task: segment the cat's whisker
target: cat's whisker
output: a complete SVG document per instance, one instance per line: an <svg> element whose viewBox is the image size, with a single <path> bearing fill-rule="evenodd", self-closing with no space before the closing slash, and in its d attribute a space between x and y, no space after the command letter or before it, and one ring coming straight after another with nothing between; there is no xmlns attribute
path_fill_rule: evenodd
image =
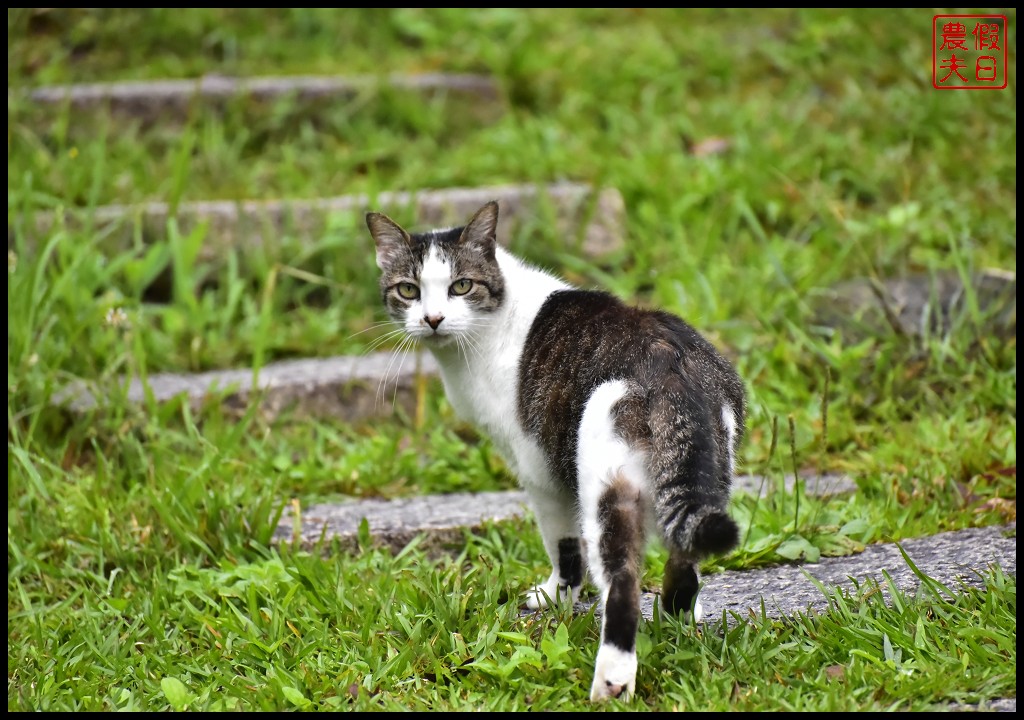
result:
<svg viewBox="0 0 1024 720"><path fill-rule="evenodd" d="M396 380L393 393L392 410L394 411L397 405L397 395L400 383L399 380L400 380L403 366L408 353L402 351L399 361L398 367L396 373ZM412 345L411 339L408 345Z"/></svg>
<svg viewBox="0 0 1024 720"><path fill-rule="evenodd" d="M385 381L381 400L386 403L386 387L388 382L394 382L396 395L400 376L402 366L405 358L412 348L413 343L412 339L407 336L393 353L385 375ZM394 375L391 374L394 367Z"/></svg>
<svg viewBox="0 0 1024 720"><path fill-rule="evenodd" d="M385 332L368 340L368 345L377 345L384 341L394 338L405 333L404 327L400 326L396 328Z"/></svg>
<svg viewBox="0 0 1024 720"><path fill-rule="evenodd" d="M375 330L390 325L396 324L397 321L388 319L390 320L373 322L372 324L365 328L349 335L344 339L348 340L370 331Z"/></svg>
<svg viewBox="0 0 1024 720"><path fill-rule="evenodd" d="M469 344L468 335L460 334L455 336L460 352L463 356L468 358L469 353L467 352L470 348Z"/></svg>
<svg viewBox="0 0 1024 720"><path fill-rule="evenodd" d="M485 327L490 325L490 318L476 318L470 317L464 319L463 322L466 325L470 327Z"/></svg>
<svg viewBox="0 0 1024 720"><path fill-rule="evenodd" d="M375 395L375 404L379 406L383 406L383 401L386 395L386 383L396 356L399 351L397 348L392 353L384 372L381 375ZM403 337L398 346L399 349L405 344L406 338Z"/></svg>
<svg viewBox="0 0 1024 720"><path fill-rule="evenodd" d="M400 328L387 333L368 344L365 352L370 352L393 339L405 335L405 328Z"/></svg>
<svg viewBox="0 0 1024 720"><path fill-rule="evenodd" d="M387 383L391 377L391 372L397 360L399 364L395 377L396 381L395 388L395 398L397 398L397 392L398 384L397 380L400 376L402 364L406 355L414 346L415 340L412 336L406 335L392 354L378 387L379 402L382 407L386 397L386 387Z"/></svg>
<svg viewBox="0 0 1024 720"><path fill-rule="evenodd" d="M372 340L360 350L362 355L367 355L376 351L383 346L387 345L395 340L404 336L406 332L404 327L400 326L372 339Z"/></svg>
<svg viewBox="0 0 1024 720"><path fill-rule="evenodd" d="M481 335L482 329L475 329L467 326L461 334L465 339L475 345L478 345L481 340Z"/></svg>
<svg viewBox="0 0 1024 720"><path fill-rule="evenodd" d="M478 334L469 329L463 336L467 345L473 352L477 359L483 359L484 355L481 346L480 346Z"/></svg>

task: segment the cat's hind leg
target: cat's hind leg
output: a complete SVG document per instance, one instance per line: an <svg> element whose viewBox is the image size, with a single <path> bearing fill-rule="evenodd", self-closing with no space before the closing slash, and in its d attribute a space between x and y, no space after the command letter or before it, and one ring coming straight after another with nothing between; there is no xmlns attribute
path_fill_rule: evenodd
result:
<svg viewBox="0 0 1024 720"><path fill-rule="evenodd" d="M611 381L597 387L586 405L580 426L577 459L582 526L591 578L599 590L602 613L601 643L597 654L590 698L595 701L613 697L627 698L634 693L637 668L636 639L640 617L640 580L644 556L646 513L645 467L642 453L625 441L617 429L618 410L621 402L629 402L630 387L623 381Z"/></svg>
<svg viewBox="0 0 1024 720"><path fill-rule="evenodd" d="M687 618L691 611L696 622L703 618L703 608L698 598L700 577L699 572L699 562L687 556L677 549L672 548L670 552L668 562L666 563L660 605L663 614L678 615Z"/></svg>

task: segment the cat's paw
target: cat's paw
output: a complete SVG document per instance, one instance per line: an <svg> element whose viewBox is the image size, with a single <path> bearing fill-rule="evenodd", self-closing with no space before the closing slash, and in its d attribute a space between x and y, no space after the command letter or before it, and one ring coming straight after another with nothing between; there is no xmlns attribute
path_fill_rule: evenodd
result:
<svg viewBox="0 0 1024 720"><path fill-rule="evenodd" d="M695 622L700 622L704 616L704 612L703 607L699 599L695 601L692 613L692 617ZM689 614L685 614L684 617L689 620Z"/></svg>
<svg viewBox="0 0 1024 720"><path fill-rule="evenodd" d="M543 584L530 589L526 594L526 606L531 610L537 610L544 609L553 605L566 603L573 604L577 601L581 588L560 584L557 576L553 576Z"/></svg>
<svg viewBox="0 0 1024 720"><path fill-rule="evenodd" d="M612 646L602 645L599 649L595 666L595 671L590 696L592 702L602 701L613 697L628 700L634 693L637 668L637 658L635 652L628 652Z"/></svg>
<svg viewBox="0 0 1024 720"><path fill-rule="evenodd" d="M694 603L692 614L693 620L695 622L700 622L704 616L704 610L699 598ZM662 617L671 617L675 615L662 604L659 604ZM677 614L685 621L689 621L692 613L688 611L683 611Z"/></svg>

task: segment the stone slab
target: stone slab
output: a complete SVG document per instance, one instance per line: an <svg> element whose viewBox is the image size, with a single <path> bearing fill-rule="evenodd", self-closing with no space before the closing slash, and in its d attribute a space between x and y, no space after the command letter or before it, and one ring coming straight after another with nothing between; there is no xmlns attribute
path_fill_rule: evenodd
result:
<svg viewBox="0 0 1024 720"><path fill-rule="evenodd" d="M245 97L263 101L290 96L303 101L324 99L345 100L377 87L383 87L427 93L450 93L473 96L494 102L500 98L500 85L490 76L474 74L424 73L420 74L393 74L378 76L278 76L238 77L210 74L198 78L130 81L44 86L21 92L30 100L40 104L56 105L67 103L76 110L107 107L116 112L143 118L168 117L185 117L196 100L210 104L224 103L234 98ZM9 89L9 98L16 92Z"/></svg>
<svg viewBox="0 0 1024 720"><path fill-rule="evenodd" d="M409 353L404 358L393 353L383 352L364 355L282 361L268 364L255 377L251 370L213 371L193 374L163 373L150 375L146 383L156 403L165 403L184 395L195 413L211 402L216 402L240 414L253 402L259 403L261 413L268 421L287 411L300 418L335 418L351 422L389 416L400 410L412 415L417 402L418 384L437 375L436 363L428 353ZM97 399L109 396L93 383L79 380L55 394L52 402L77 414L97 409ZM142 405L146 400L146 387L139 378L133 378L127 382L126 395L128 402Z"/></svg>
<svg viewBox="0 0 1024 720"><path fill-rule="evenodd" d="M307 549L313 549L323 540L338 540L342 548L356 549L361 524L365 520L373 542L397 552L418 536L423 536L422 545L429 547L441 547L461 544L464 529L477 530L486 523L526 517L529 510L528 498L525 491L440 494L393 500L367 499L331 504L321 504L286 513L275 532L274 539L279 542L297 541ZM800 479L805 492L821 496L852 492L857 489L854 481L846 475L827 474L820 477L809 475ZM765 495L776 487L777 481L759 476L743 475L735 479L734 492ZM795 486L793 476L787 476L783 481L786 490L791 492Z"/></svg>
<svg viewBox="0 0 1024 720"><path fill-rule="evenodd" d="M985 701L977 704L953 704L936 708L937 710L955 712L1016 712L1016 698L1003 698L989 701Z"/></svg>
<svg viewBox="0 0 1024 720"><path fill-rule="evenodd" d="M868 545L863 552L850 556L823 558L820 562L778 566L741 572L731 571L705 576L701 599L705 612L705 622L715 622L724 619L728 622L760 614L762 600L769 617L783 617L811 611L824 613L828 608L828 599L816 585L815 580L827 588L836 587L854 590L854 580L861 582L867 579L878 581L886 595L884 573L888 574L896 587L905 593L915 593L921 581L903 558L896 543ZM1016 574L1016 549L1015 522L1009 525L967 529L900 541L903 549L924 574L956 590L961 582L978 587L983 585L981 573L997 562L1008 576ZM655 594L645 592L641 609L648 619L652 618Z"/></svg>
<svg viewBox="0 0 1024 720"><path fill-rule="evenodd" d="M73 228L91 222L96 231L105 235L104 250L117 253L131 247L137 231L145 241L165 237L169 218L175 218L179 232L186 235L201 225L206 225L206 235L200 258L207 261L222 257L226 250L266 246L285 235L314 240L340 226L368 237L362 216L370 210L413 216L416 229L465 224L487 201L496 200L500 205L498 240L506 245L519 227L538 220L547 205L567 249L577 249L588 257L599 258L624 246L626 209L621 194L614 188L596 189L587 184L566 182L546 185L515 184L470 188L453 188L407 192L383 192L374 196L362 194L301 200L219 200L181 203L175 208L161 201L137 205L104 205L91 210L80 209L65 211L62 222ZM48 233L59 219L52 214L39 214L34 219L35 237ZM15 229L9 219L9 249L14 245Z"/></svg>
<svg viewBox="0 0 1024 720"><path fill-rule="evenodd" d="M948 332L956 318L967 309L969 289L973 291L978 310L987 331L999 337L1016 337L1016 283L1015 272L990 267L969 275L966 282L957 272L920 273L877 281L865 278L849 280L832 287L814 291L810 296L818 324L843 330L855 339L891 332L906 336L936 335Z"/></svg>

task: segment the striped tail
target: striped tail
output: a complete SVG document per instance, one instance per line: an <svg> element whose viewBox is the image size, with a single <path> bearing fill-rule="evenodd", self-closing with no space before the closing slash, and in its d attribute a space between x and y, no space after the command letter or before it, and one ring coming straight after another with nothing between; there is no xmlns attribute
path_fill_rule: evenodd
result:
<svg viewBox="0 0 1024 720"><path fill-rule="evenodd" d="M669 373L662 386L649 395L652 444L649 468L655 487L655 512L663 537L670 547L693 559L725 553L736 547L739 541L739 528L727 512L731 480L727 454L720 449L714 422L715 410L697 383L687 383L680 373Z"/></svg>

